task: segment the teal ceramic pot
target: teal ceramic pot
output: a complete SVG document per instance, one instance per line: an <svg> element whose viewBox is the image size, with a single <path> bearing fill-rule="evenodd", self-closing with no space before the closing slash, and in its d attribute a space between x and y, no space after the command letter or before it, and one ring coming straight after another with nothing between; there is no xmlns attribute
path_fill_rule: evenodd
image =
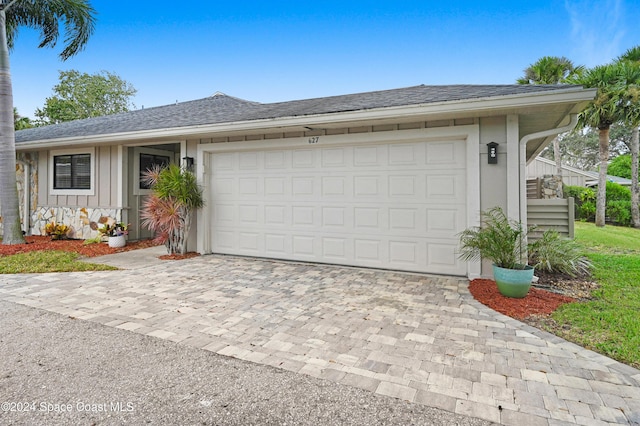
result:
<svg viewBox="0 0 640 426"><path fill-rule="evenodd" d="M494 279L501 294L507 297L516 298L523 298L528 294L534 274L534 268L527 265L523 270L515 269L509 269L498 267L494 263L493 268Z"/></svg>

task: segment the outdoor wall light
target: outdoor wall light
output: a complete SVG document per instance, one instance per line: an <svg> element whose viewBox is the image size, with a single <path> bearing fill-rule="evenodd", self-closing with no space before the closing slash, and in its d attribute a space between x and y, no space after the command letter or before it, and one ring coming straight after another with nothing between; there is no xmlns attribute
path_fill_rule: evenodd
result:
<svg viewBox="0 0 640 426"><path fill-rule="evenodd" d="M495 142L491 142L487 144L488 150L488 164L497 164L498 162L498 148L499 144Z"/></svg>
<svg viewBox="0 0 640 426"><path fill-rule="evenodd" d="M193 171L194 167L194 158L192 157L186 156L184 157L183 158L183 162L185 169L189 171Z"/></svg>

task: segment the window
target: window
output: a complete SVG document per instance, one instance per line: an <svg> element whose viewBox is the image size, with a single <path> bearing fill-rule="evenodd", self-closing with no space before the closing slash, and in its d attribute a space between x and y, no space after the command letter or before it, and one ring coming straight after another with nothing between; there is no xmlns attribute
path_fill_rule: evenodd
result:
<svg viewBox="0 0 640 426"><path fill-rule="evenodd" d="M139 169L140 176L139 187L141 189L150 189L150 186L143 182L143 177L146 171L152 169L156 166L165 167L170 164L170 157L168 156L145 153L141 153L139 158L140 162Z"/></svg>
<svg viewBox="0 0 640 426"><path fill-rule="evenodd" d="M53 188L57 190L61 189L82 190L87 190L91 189L91 154L84 153L82 154L58 155L53 157Z"/></svg>
<svg viewBox="0 0 640 426"><path fill-rule="evenodd" d="M85 148L54 150L50 151L48 157L48 182L49 194L53 196L74 196L78 195L85 196L94 196L96 183L96 152L94 147L86 147ZM103 179L108 179L108 176L104 176Z"/></svg>

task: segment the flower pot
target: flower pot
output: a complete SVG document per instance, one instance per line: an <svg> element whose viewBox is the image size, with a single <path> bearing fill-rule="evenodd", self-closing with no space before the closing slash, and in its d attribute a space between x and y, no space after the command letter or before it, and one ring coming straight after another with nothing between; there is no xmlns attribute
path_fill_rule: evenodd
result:
<svg viewBox="0 0 640 426"><path fill-rule="evenodd" d="M495 279L499 291L503 296L514 298L524 298L528 293L533 279L534 269L533 267L527 265L522 269L510 269L498 267L494 263L493 267L494 281Z"/></svg>
<svg viewBox="0 0 640 426"><path fill-rule="evenodd" d="M108 239L108 243L109 247L116 248L124 247L126 244L126 240L124 235L119 235L121 236L109 236Z"/></svg>

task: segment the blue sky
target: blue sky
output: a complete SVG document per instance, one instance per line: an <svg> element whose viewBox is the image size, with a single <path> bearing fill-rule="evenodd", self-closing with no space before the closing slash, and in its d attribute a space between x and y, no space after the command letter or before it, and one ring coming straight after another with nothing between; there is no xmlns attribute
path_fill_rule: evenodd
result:
<svg viewBox="0 0 640 426"><path fill-rule="evenodd" d="M403 87L420 84L510 84L523 74L523 69L544 55L565 56L577 64L593 66L609 62L629 48L640 43L640 2L633 0L486 1L426 0L362 1L356 0L303 2L297 1L127 1L93 0L92 4L98 12L96 30L84 51L64 63L57 58L61 48L37 49L38 33L22 28L11 56L14 103L21 115L33 117L35 109L42 106L57 82L59 70L75 69L87 73L110 71L133 84L138 91L133 101L136 108L156 106L206 97L218 91L234 96L260 102L271 102Z"/></svg>

